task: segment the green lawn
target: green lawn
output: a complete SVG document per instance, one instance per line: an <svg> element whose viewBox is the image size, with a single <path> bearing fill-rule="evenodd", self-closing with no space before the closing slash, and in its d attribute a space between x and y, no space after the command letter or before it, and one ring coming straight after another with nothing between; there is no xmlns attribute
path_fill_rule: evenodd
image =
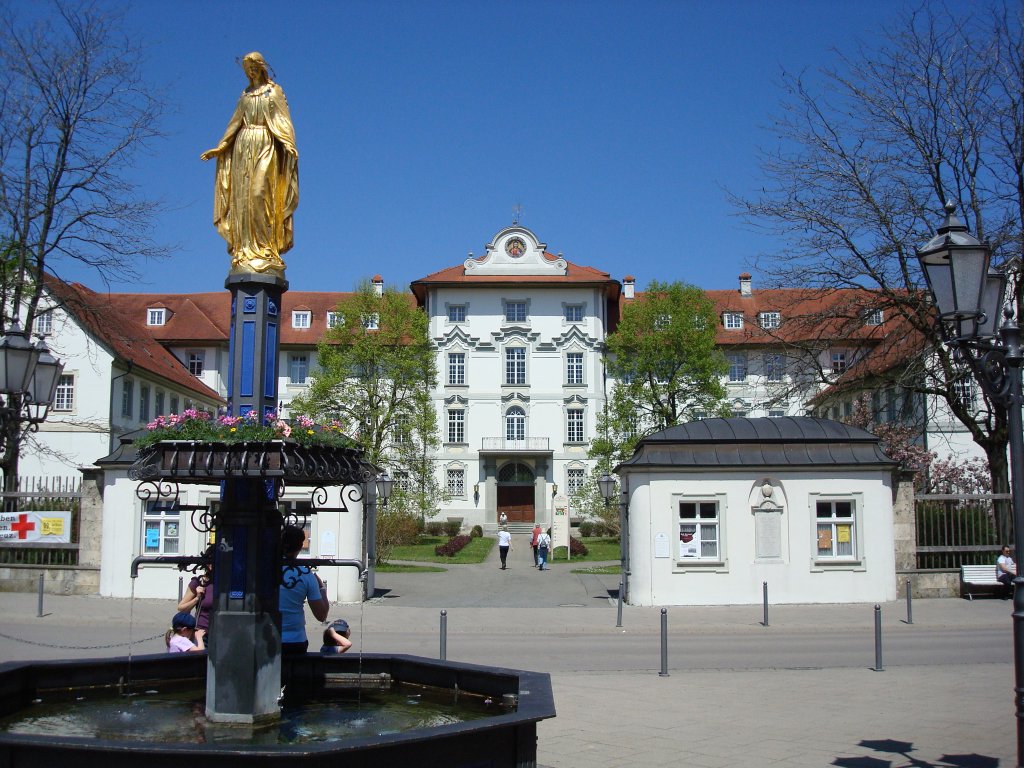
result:
<svg viewBox="0 0 1024 768"><path fill-rule="evenodd" d="M481 537L473 538L470 543L453 557L439 556L435 554L435 547L445 543L448 539L442 536L421 536L418 544L407 546L399 546L394 548L391 554L391 560L440 563L447 564L472 564L481 562L486 558L496 540L489 537Z"/></svg>
<svg viewBox="0 0 1024 768"><path fill-rule="evenodd" d="M620 550L619 539L612 537L589 537L581 539L588 550L588 554L584 556L573 555L569 563L573 564L587 562L620 561ZM566 550L564 546L555 548L552 559L553 564L566 563Z"/></svg>
<svg viewBox="0 0 1024 768"><path fill-rule="evenodd" d="M415 565L402 563L402 564L383 563L376 566L375 570L379 573L442 573L448 569L435 566Z"/></svg>

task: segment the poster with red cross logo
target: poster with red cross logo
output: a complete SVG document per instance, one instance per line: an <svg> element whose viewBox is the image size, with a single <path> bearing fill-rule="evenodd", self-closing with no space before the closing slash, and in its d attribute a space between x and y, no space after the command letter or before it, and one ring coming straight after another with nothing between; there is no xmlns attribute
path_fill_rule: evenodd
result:
<svg viewBox="0 0 1024 768"><path fill-rule="evenodd" d="M71 522L72 513L67 511L35 511L29 512L0 513L0 544L71 543Z"/></svg>

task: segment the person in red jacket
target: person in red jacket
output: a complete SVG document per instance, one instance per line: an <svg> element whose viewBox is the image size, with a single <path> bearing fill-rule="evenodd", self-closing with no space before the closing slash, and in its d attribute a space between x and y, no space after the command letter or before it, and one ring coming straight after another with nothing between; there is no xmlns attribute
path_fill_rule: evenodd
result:
<svg viewBox="0 0 1024 768"><path fill-rule="evenodd" d="M539 562L538 551L538 537L540 536L542 529L538 522L534 527L532 533L531 543L530 545L533 551L534 565L537 566Z"/></svg>

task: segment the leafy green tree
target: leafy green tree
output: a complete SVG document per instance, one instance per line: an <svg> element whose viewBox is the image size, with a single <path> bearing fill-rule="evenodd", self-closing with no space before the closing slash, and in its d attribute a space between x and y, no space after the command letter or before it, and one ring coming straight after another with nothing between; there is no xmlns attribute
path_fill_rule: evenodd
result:
<svg viewBox="0 0 1024 768"><path fill-rule="evenodd" d="M339 420L347 432L362 445L367 460L390 473L396 480L395 491L380 515L418 515L421 520L436 514L443 495L429 456L438 445L436 413L429 394L436 385L435 353L428 337L428 317L410 301L410 295L389 289L379 296L368 281L337 305L340 322L326 333L318 348L318 369L314 372L307 393L292 401L291 412L323 421ZM396 526L379 525L381 533Z"/></svg>
<svg viewBox="0 0 1024 768"><path fill-rule="evenodd" d="M627 304L617 329L607 340L607 370L614 383L605 412L598 417L597 438L591 443L590 456L597 459L601 468L595 477L631 456L638 441L653 432L704 415L725 413L723 377L727 370L726 360L716 345L716 319L713 303L700 288L678 282L664 283L654 281L642 296Z"/></svg>

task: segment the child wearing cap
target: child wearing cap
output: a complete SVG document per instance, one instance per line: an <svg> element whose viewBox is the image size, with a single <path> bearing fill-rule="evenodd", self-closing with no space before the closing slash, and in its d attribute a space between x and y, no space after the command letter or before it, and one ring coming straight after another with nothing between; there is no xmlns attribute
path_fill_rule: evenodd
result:
<svg viewBox="0 0 1024 768"><path fill-rule="evenodd" d="M204 637L207 631L203 629L196 630L196 621L192 614L184 611L176 613L172 619L172 627L165 636L169 653L189 652L206 650L204 644Z"/></svg>
<svg viewBox="0 0 1024 768"><path fill-rule="evenodd" d="M331 655L344 653L352 647L352 642L349 640L351 632L348 624L345 620L340 619L335 621L323 631L323 644L320 650L320 655Z"/></svg>

